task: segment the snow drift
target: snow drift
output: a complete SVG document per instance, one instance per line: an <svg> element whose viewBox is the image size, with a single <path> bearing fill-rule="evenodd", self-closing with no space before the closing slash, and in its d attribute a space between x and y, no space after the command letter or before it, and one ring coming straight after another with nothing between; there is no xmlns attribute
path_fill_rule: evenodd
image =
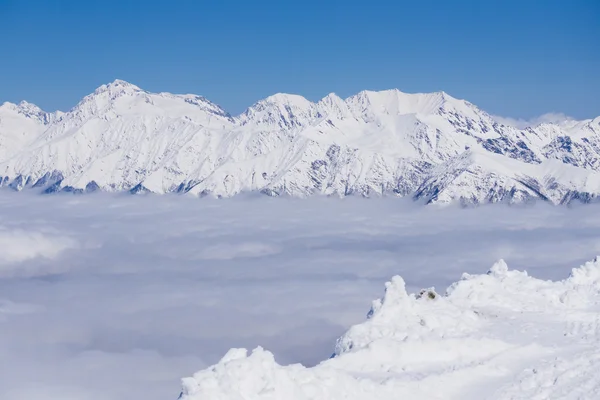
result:
<svg viewBox="0 0 600 400"><path fill-rule="evenodd" d="M65 191L80 193L98 190L164 193L186 193L198 196L230 197L243 192L260 192L273 196L282 194L301 197L313 195L410 196L428 203L459 201L470 204L505 201L520 202L541 199L556 204L593 200L600 192L600 119L547 123L521 130L501 124L471 103L454 98L444 92L409 94L394 90L361 92L346 99L331 94L315 103L297 95L277 94L255 103L239 116L232 116L217 105L200 96L149 92L129 83L119 80L99 88L66 113L47 113L26 102L0 105L0 184L18 190L29 188L49 192Z"/></svg>
<svg viewBox="0 0 600 400"><path fill-rule="evenodd" d="M354 326L338 340L333 357L310 369L299 365L280 366L269 351L258 348L249 353L244 349L232 349L215 365L183 380L182 400L284 399L289 400L330 399L473 399L592 399L600 397L600 293L600 258L571 271L567 279L560 281L544 281L531 277L525 272L509 270L505 262L500 260L484 275L465 275L441 296L432 288L408 295L403 278L397 276L387 283L384 297L374 302L366 322Z"/></svg>

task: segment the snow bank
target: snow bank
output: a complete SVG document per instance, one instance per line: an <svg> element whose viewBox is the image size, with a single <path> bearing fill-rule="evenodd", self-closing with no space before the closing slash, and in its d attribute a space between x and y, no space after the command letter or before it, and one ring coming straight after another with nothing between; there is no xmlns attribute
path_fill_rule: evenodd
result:
<svg viewBox="0 0 600 400"><path fill-rule="evenodd" d="M331 358L312 368L296 365L280 366L269 351L258 348L249 353L244 349L232 349L215 365L183 380L182 400L284 399L289 400L330 399L397 399L402 398L455 399L591 399L600 397L600 377L596 372L600 366L600 258L571 271L570 277L561 281L545 281L531 277L525 272L509 270L505 262L500 259L485 275L465 275L441 296L432 288L408 295L403 278L397 276L387 283L384 297L374 302L365 322L354 326L338 340Z"/></svg>

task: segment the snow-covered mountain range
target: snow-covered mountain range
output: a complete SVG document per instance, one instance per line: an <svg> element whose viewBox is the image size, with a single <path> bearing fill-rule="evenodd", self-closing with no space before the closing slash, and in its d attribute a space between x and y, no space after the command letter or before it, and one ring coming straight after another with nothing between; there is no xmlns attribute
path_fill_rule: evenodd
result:
<svg viewBox="0 0 600 400"><path fill-rule="evenodd" d="M233 116L201 96L147 92L132 84L118 80L95 90L68 112L47 113L29 103L4 103L0 108L0 185L19 190L30 188L46 192L68 191L87 192L96 190L165 193L173 192L224 197L255 191L271 195L309 196L314 194L379 196L384 195L410 196L428 203L459 201L468 204L505 201L518 202L541 199L557 204L591 200L600 193L600 119L543 124L523 130L500 124L491 116L467 101L456 99L443 92L423 94L408 94L395 90L377 92L363 91L344 100L332 93L315 104L298 95L277 94L260 101L238 116Z"/></svg>

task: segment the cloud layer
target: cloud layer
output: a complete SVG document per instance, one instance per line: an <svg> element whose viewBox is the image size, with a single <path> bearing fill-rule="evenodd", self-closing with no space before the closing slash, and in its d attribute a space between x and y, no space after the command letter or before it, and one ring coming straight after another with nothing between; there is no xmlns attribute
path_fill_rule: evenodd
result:
<svg viewBox="0 0 600 400"><path fill-rule="evenodd" d="M164 196L34 196L1 192L0 197L0 240L7 249L0 265L0 398L10 400L76 399L81 400L118 400L129 397L150 400L177 398L181 378L217 361L229 348L262 346L274 352L279 363L301 362L310 365L332 353L335 339L353 324L362 321L373 299L380 296L384 281L401 273L411 290L432 286L442 289L464 272L481 273L499 258L505 258L512 268L524 269L541 278L561 278L568 274L566 266L576 267L600 252L600 214L596 205L569 209L539 205L527 209L492 206L466 210L423 207L399 199L312 199L304 200L264 198L217 200Z"/></svg>
<svg viewBox="0 0 600 400"><path fill-rule="evenodd" d="M539 125L543 123L561 123L567 121L573 120L573 118L562 113L547 113L540 116L529 119L515 119L515 118L492 115L492 118L498 122L505 125L512 126L519 129L524 129L528 127L533 127Z"/></svg>

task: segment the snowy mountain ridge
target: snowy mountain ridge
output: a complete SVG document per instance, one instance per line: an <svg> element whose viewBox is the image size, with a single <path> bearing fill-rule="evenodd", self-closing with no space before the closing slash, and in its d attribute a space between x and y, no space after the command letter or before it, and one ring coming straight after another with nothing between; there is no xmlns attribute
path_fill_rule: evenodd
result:
<svg viewBox="0 0 600 400"><path fill-rule="evenodd" d="M314 103L299 95L276 94L258 102L235 117L202 96L148 92L130 83L116 80L85 97L69 112L47 113L26 102L0 105L0 185L19 190L30 188L47 192L67 191L86 192L97 190L166 193L182 193L228 197L244 192L261 192L272 196L285 195L304 197L316 194L343 196L351 195L374 196L388 195L409 196L428 203L460 202L470 204L505 201L520 202L541 199L558 205L575 201L592 201L600 192L600 119L544 124L522 130L496 122L491 116L467 101L456 99L444 92L409 94L394 90L361 92L344 100L333 93Z"/></svg>
<svg viewBox="0 0 600 400"><path fill-rule="evenodd" d="M569 277L560 281L547 281L531 277L524 271L510 270L505 262L500 259L485 275L464 274L461 280L451 285L442 296L431 287L414 294L407 293L404 280L398 275L387 283L384 296L374 302L365 322L353 326L338 340L332 357L311 368L298 364L283 366L276 362L272 353L259 347L250 353L245 349L232 349L216 364L184 379L180 400L284 399L295 400L341 399L350 400L416 398L448 400L453 399L594 399L600 397L600 378L597 372L600 362L599 340L600 336L600 259L596 258L571 272Z"/></svg>

